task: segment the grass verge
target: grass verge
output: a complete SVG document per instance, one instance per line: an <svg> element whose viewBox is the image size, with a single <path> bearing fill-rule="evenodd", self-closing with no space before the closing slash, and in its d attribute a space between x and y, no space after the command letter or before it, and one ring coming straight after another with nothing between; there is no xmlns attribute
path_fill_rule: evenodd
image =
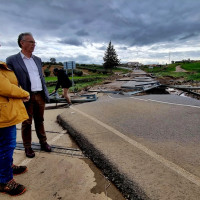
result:
<svg viewBox="0 0 200 200"><path fill-rule="evenodd" d="M159 67L155 67L152 69L150 69L149 67L145 67L142 69L148 73L152 73L155 77L161 78L159 77L171 77L176 79L177 78L184 78L184 80L191 81L200 81L200 63L196 62L198 63L184 63L172 64L165 66ZM181 65L181 68L185 69L188 72L175 72L176 68L177 65Z"/></svg>

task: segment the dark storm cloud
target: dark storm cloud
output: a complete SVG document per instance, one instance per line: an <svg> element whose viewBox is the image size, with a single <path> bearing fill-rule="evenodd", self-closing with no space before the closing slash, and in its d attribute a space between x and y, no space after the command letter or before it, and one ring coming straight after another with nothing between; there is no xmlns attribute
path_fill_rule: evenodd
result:
<svg viewBox="0 0 200 200"><path fill-rule="evenodd" d="M192 0L191 1L185 0L163 0L159 1L155 0L142 1L138 0L112 0L108 1L102 0L101 1L87 0L83 1L79 0L74 1L64 0L57 1L53 0L37 0L33 1L21 0L17 1L11 0L2 0L0 10L6 17L2 20L7 21L12 21L10 25L23 23L31 27L33 26L35 31L41 32L51 35L59 35L59 37L64 37L66 33L73 34L80 36L90 36L90 40L102 42L106 40L112 40L116 43L126 44L130 46L137 45L144 45L171 40L174 41L182 34L191 35L191 31L199 35L200 17L199 11L200 1Z"/></svg>
<svg viewBox="0 0 200 200"><path fill-rule="evenodd" d="M84 30L79 30L81 31L77 31L76 34L78 36L89 36L89 33Z"/></svg>
<svg viewBox="0 0 200 200"><path fill-rule="evenodd" d="M66 44L76 46L83 46L83 43L77 39L62 39L64 40L59 40L59 43L64 44Z"/></svg>
<svg viewBox="0 0 200 200"><path fill-rule="evenodd" d="M185 40L191 38L193 38L198 35L195 33L191 33L186 35L183 37L179 39L181 40Z"/></svg>
<svg viewBox="0 0 200 200"><path fill-rule="evenodd" d="M13 19L12 23L16 22L18 25L20 20L25 23L29 24L40 30L47 30L51 32L49 34L59 33L62 38L66 30L68 32L74 32L79 36L88 36L89 31L91 36L95 40L101 41L113 39L117 42L132 45L141 45L168 40L176 40L181 33L190 34L191 31L199 33L200 15L198 10L200 6L200 2L195 0L175 0L162 1L152 0L145 1L133 0L102 1L86 0L85 1L79 0L74 1L64 0L59 1L47 0L24 1L22 0L17 1L11 0L3 0L3 6L1 6L0 11L8 16L9 20Z"/></svg>
<svg viewBox="0 0 200 200"><path fill-rule="evenodd" d="M101 43L103 46L96 49L105 50L104 44L108 44L110 39L114 45L122 46L118 49L126 51L130 47L141 47L147 45L158 45L152 48L159 49L159 45L165 43L171 43L179 45L183 42L190 40L194 40L200 36L200 14L199 9L200 5L200 1L196 0L108 0L73 0L33 0L1 0L0 13L0 22L1 26L0 41L2 36L11 44L15 42L20 32L32 32L37 39L44 42L53 38L60 44L78 46L83 46L87 43Z"/></svg>

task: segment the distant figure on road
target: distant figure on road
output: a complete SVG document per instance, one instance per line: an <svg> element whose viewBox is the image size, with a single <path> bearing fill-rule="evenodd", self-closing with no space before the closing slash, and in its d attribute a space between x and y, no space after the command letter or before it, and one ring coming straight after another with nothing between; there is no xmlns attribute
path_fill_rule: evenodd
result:
<svg viewBox="0 0 200 200"><path fill-rule="evenodd" d="M68 95L69 89L72 85L72 83L69 78L65 71L62 69L59 70L58 68L55 68L53 72L55 76L57 76L58 79L57 84L55 89L52 93L56 92L60 86L63 88L63 94L69 105L70 103L71 105L71 100L69 94Z"/></svg>
<svg viewBox="0 0 200 200"><path fill-rule="evenodd" d="M13 70L19 82L19 84L22 88L30 93L30 101L25 103L25 106L30 118L22 123L22 134L23 144L25 148L25 153L27 157L31 158L35 157L35 153L31 147L32 133L31 134L32 122L33 118L35 123L35 128L37 136L41 145L41 149L47 152L51 152L51 148L47 142L47 139L44 127L44 119L45 99L49 102L49 96L44 79L42 72L42 66L41 59L32 54L34 50L36 43L31 33L21 33L18 38L18 44L22 51L17 54L11 56L6 59L8 67Z"/></svg>
<svg viewBox="0 0 200 200"><path fill-rule="evenodd" d="M16 124L20 123L25 120L29 118L24 105L22 101L29 101L30 97L28 92L19 87L18 86L18 82L14 72L9 69L5 63L0 62L0 192L6 193L14 196L19 195L25 192L26 190L24 186L17 183L15 181L13 178L13 175L18 175L27 171L27 166L19 166L13 165L13 153L16 146Z"/></svg>

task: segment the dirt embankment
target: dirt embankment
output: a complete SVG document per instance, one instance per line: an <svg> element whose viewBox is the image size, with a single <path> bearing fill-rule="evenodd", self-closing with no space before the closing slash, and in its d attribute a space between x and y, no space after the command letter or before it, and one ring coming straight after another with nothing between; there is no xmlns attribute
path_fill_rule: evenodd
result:
<svg viewBox="0 0 200 200"><path fill-rule="evenodd" d="M186 80L183 78L175 78L171 76L165 76L167 77L157 78L157 80L163 85L180 85L196 87L200 87L200 81L192 80ZM200 100L200 95L197 94L200 94L200 90L191 90L191 92L184 90L185 94L184 92L185 96L186 96L196 99ZM176 67L176 72L187 72L187 71L183 69L179 66Z"/></svg>
<svg viewBox="0 0 200 200"><path fill-rule="evenodd" d="M171 76L166 76L164 77L156 78L161 84L166 85L187 85L195 87L200 86L200 81L192 80L185 80L185 79L181 77L179 78L175 78Z"/></svg>
<svg viewBox="0 0 200 200"><path fill-rule="evenodd" d="M170 76L164 76L166 77L157 78L157 79L161 84L166 85L185 85L196 86L200 86L200 81L186 80L182 77L177 78ZM177 67L176 65L176 71L174 72L189 72L183 69L182 69L180 65L178 65Z"/></svg>

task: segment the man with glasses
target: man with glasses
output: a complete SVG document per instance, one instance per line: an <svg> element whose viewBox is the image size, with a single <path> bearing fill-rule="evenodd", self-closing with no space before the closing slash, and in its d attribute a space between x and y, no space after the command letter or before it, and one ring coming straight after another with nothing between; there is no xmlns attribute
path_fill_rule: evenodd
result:
<svg viewBox="0 0 200 200"><path fill-rule="evenodd" d="M44 116L45 100L49 102L49 96L44 79L42 72L42 64L40 58L32 54L34 50L36 43L31 33L21 33L18 38L18 44L21 50L18 54L10 56L6 60L7 64L11 70L13 70L18 80L21 87L30 93L30 100L25 103L26 110L30 118L22 123L22 134L23 144L25 149L25 153L27 157L31 158L35 157L35 153L31 147L31 142L32 138L31 134L32 124L32 119L34 119L36 133L38 138L41 145L41 149L47 152L51 152L51 146L47 143L47 139L44 127Z"/></svg>

